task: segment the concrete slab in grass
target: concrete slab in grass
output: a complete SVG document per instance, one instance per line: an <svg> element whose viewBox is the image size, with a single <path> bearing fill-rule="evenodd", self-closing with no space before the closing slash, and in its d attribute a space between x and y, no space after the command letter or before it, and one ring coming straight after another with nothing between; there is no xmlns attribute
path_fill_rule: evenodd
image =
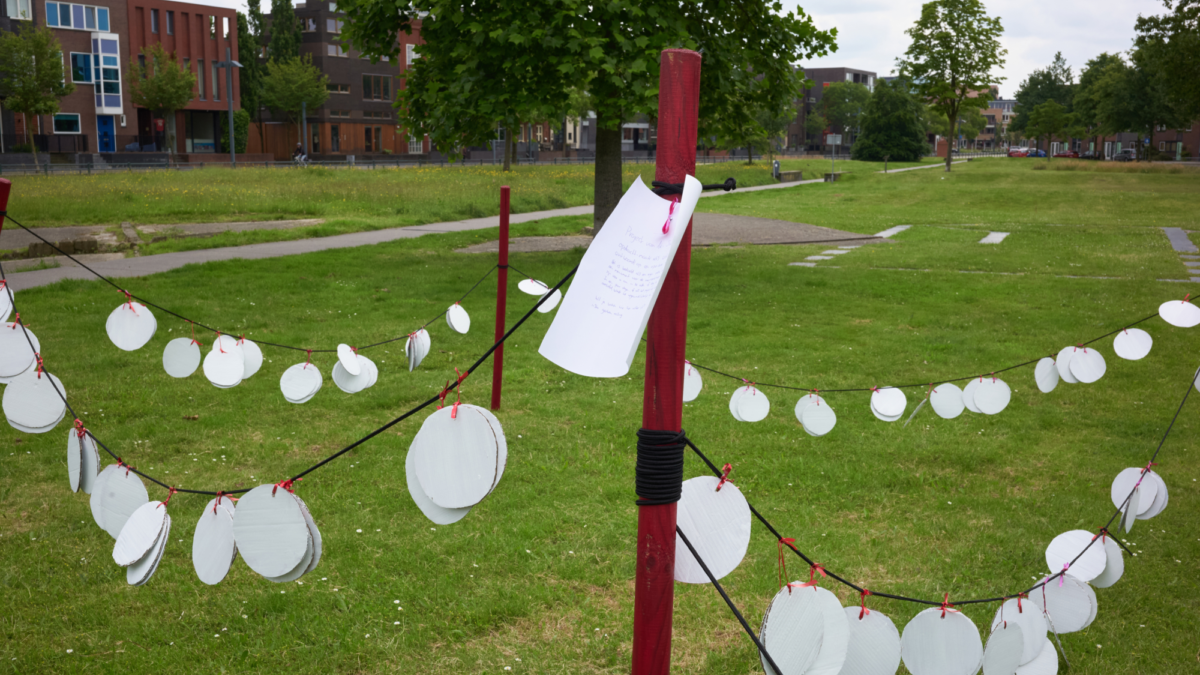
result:
<svg viewBox="0 0 1200 675"><path fill-rule="evenodd" d="M1187 231L1180 228L1175 228L1165 227L1162 228L1174 250L1180 253L1200 253L1200 249L1189 240Z"/></svg>

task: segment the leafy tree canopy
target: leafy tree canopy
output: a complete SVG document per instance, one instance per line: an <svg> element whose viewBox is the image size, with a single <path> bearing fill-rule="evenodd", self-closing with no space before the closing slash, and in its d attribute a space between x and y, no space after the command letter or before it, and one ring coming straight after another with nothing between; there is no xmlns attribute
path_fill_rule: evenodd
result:
<svg viewBox="0 0 1200 675"><path fill-rule="evenodd" d="M275 114L285 119L290 123L296 123L299 119L302 107L306 105L308 110L314 111L326 101L329 95L327 88L328 77L312 64L310 55L301 58L293 57L283 61L269 61L266 65L266 75L263 80L262 101Z"/></svg>
<svg viewBox="0 0 1200 675"><path fill-rule="evenodd" d="M300 20L296 15L291 0L271 0L271 11L269 32L269 40L266 44L268 61L280 62L299 57L302 34ZM258 11L256 6L254 11Z"/></svg>
<svg viewBox="0 0 1200 675"><path fill-rule="evenodd" d="M851 82L835 82L824 90L821 101L823 115L832 126L839 126L846 131L858 128L860 116L871 98L871 91L864 85Z"/></svg>
<svg viewBox="0 0 1200 675"><path fill-rule="evenodd" d="M1200 33L1200 0L1163 0L1168 13L1160 16L1139 17L1135 25L1138 35L1136 43L1139 48L1155 45L1162 47L1159 62L1164 78L1163 87L1168 103L1175 108L1178 115L1189 120L1200 116Z"/></svg>
<svg viewBox="0 0 1200 675"><path fill-rule="evenodd" d="M74 85L64 77L64 70L61 45L49 28L39 26L33 28L25 27L19 32L0 32L0 87L0 96L10 111L38 115L51 115L59 112L59 100L74 91Z"/></svg>
<svg viewBox="0 0 1200 675"><path fill-rule="evenodd" d="M193 96L196 78L189 68L184 68L176 59L175 54L166 52L160 43L155 43L147 47L143 47L141 51L146 58L146 64L132 63L127 81L133 103L156 112L162 116L166 123L166 139L167 151L173 154L176 148L176 117L174 112L185 107Z"/></svg>
<svg viewBox="0 0 1200 675"><path fill-rule="evenodd" d="M1051 99L1066 108L1068 112L1072 109L1076 87L1072 71L1059 51L1048 68L1033 71L1021 84L1016 94L1017 105L1015 109L1017 115L1010 125L1017 130L1023 130L1029 122L1029 116L1034 108Z"/></svg>
<svg viewBox="0 0 1200 675"><path fill-rule="evenodd" d="M925 107L910 91L908 83L900 79L889 82L878 81L863 113L861 134L852 147L852 158L856 160L881 161L886 157L893 161L918 161L928 149L923 118Z"/></svg>

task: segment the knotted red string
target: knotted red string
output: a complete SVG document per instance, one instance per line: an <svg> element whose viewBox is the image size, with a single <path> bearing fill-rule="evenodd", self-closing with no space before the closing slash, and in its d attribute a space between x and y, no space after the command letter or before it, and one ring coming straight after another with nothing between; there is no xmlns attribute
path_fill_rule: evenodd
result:
<svg viewBox="0 0 1200 675"><path fill-rule="evenodd" d="M878 393L879 391L878 387L872 386L869 390L873 393Z"/></svg>
<svg viewBox="0 0 1200 675"><path fill-rule="evenodd" d="M176 488L172 487L168 487L169 494L166 499L159 504L157 508L163 507L167 505L173 496L177 492Z"/></svg>
<svg viewBox="0 0 1200 675"><path fill-rule="evenodd" d="M865 603L867 596L871 595L870 591L864 588L860 594L861 602L861 606L859 619L861 620L870 613L870 610L866 608Z"/></svg>
<svg viewBox="0 0 1200 675"><path fill-rule="evenodd" d="M669 233L672 222L673 216L677 203L678 203L677 198L672 198L670 203L668 216L662 228L662 232L664 235Z"/></svg>
<svg viewBox="0 0 1200 675"><path fill-rule="evenodd" d="M195 326L194 321L188 320L191 327L191 331L192 337L191 342L199 346L203 346L195 337Z"/></svg>
<svg viewBox="0 0 1200 675"><path fill-rule="evenodd" d="M1016 598L1018 601L1018 612L1023 614L1022 599L1024 598L1028 598L1028 593L1019 593Z"/></svg>
<svg viewBox="0 0 1200 675"><path fill-rule="evenodd" d="M819 581L816 577L816 574L819 573L821 577L825 577L826 573L822 565L818 563L812 563L810 566L810 580L800 585L802 587L814 587L814 591Z"/></svg>
<svg viewBox="0 0 1200 675"><path fill-rule="evenodd" d="M941 617L944 618L947 611L955 612L959 612L959 610L955 609L953 603L950 603L948 597L948 591L944 596L944 600L940 607L941 609Z"/></svg>
<svg viewBox="0 0 1200 675"><path fill-rule="evenodd" d="M716 488L716 491L719 492L724 484L729 481L729 475L732 470L732 466L730 463L726 463L722 469L723 473Z"/></svg>
<svg viewBox="0 0 1200 675"><path fill-rule="evenodd" d="M311 357L312 351L313 350L310 349L306 350L307 354L306 362L303 368L301 369L306 369L309 364L310 366L311 362Z"/></svg>
<svg viewBox="0 0 1200 675"><path fill-rule="evenodd" d="M220 331L216 331L216 343L221 353L226 353L224 349L220 339L221 335L222 335Z"/></svg>
<svg viewBox="0 0 1200 675"><path fill-rule="evenodd" d="M993 371L991 374L993 381L994 384L996 381L995 373Z"/></svg>
<svg viewBox="0 0 1200 675"><path fill-rule="evenodd" d="M795 538L779 538L778 543L779 554L778 561L778 576L780 588L784 588L786 575L786 560L783 548L785 544L789 547L795 550L794 544ZM786 583L790 595L792 583Z"/></svg>
<svg viewBox="0 0 1200 675"><path fill-rule="evenodd" d="M214 515L216 513L216 509L220 502L222 498L225 498L235 502L239 499L231 495L227 494L222 491L218 491L214 502L213 511Z"/></svg>
<svg viewBox="0 0 1200 675"><path fill-rule="evenodd" d="M470 370L464 373L455 368L455 371L458 376L454 382L456 386L456 401L453 405L451 416L452 419L456 419L458 406L461 404L461 384L470 374ZM452 381L448 380L439 395L439 410L444 407L445 399L448 396Z"/></svg>
<svg viewBox="0 0 1200 675"><path fill-rule="evenodd" d="M1140 475L1134 489L1138 488L1144 479L1145 475L1151 471L1151 467L1159 464L1150 461Z"/></svg>
<svg viewBox="0 0 1200 675"><path fill-rule="evenodd" d="M811 389L810 397L816 397L816 405L820 405L819 389Z"/></svg>
<svg viewBox="0 0 1200 675"><path fill-rule="evenodd" d="M133 305L132 299L132 295L127 291L122 289L121 291L126 297L126 302L128 305L130 310L136 314L136 310Z"/></svg>
<svg viewBox="0 0 1200 675"><path fill-rule="evenodd" d="M1186 293L1185 299L1181 302L1184 303L1188 302L1188 301L1190 297L1190 293L1188 293L1187 295Z"/></svg>
<svg viewBox="0 0 1200 675"><path fill-rule="evenodd" d="M37 376L39 380L43 371L44 367L43 361L39 353L34 353L37 361Z"/></svg>
<svg viewBox="0 0 1200 675"><path fill-rule="evenodd" d="M20 317L20 313L16 311L14 319L9 329L15 330L18 325L21 325Z"/></svg>
<svg viewBox="0 0 1200 675"><path fill-rule="evenodd" d="M271 494L274 496L279 488L283 488L288 492L294 494L294 481L291 479L285 479L275 484ZM296 480L302 480L301 478Z"/></svg>
<svg viewBox="0 0 1200 675"><path fill-rule="evenodd" d="M117 466L120 468L125 468L126 472L127 477L129 473L133 467L123 462L123 461L119 456L117 459Z"/></svg>
<svg viewBox="0 0 1200 675"><path fill-rule="evenodd" d="M74 421L74 426L78 437L81 438L85 435L86 431L84 426L81 420L77 418Z"/></svg>
<svg viewBox="0 0 1200 675"><path fill-rule="evenodd" d="M1070 566L1070 563L1064 563L1062 572L1058 578L1060 589L1064 584L1064 578Z"/></svg>

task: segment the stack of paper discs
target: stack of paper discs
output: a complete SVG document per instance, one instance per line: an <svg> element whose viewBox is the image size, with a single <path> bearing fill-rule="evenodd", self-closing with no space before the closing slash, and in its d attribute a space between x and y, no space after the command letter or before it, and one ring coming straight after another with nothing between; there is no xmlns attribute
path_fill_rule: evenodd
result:
<svg viewBox="0 0 1200 675"><path fill-rule="evenodd" d="M1049 637L1043 637L1038 655L1032 660L1017 669L1016 675L1055 675L1059 672L1058 661L1058 654Z"/></svg>
<svg viewBox="0 0 1200 675"><path fill-rule="evenodd" d="M962 390L961 396L963 405L967 410L979 414L995 415L1004 410L1011 401L1011 388L1001 379L989 375L972 378Z"/></svg>
<svg viewBox="0 0 1200 675"><path fill-rule="evenodd" d="M406 356L408 360L410 372L414 370L423 360L428 354L431 348L431 340L429 334L423 327L408 336L405 347Z"/></svg>
<svg viewBox="0 0 1200 675"><path fill-rule="evenodd" d="M880 420L893 423L901 418L906 407L907 401L906 397L902 390L892 387L882 387L874 390L870 400L872 413Z"/></svg>
<svg viewBox="0 0 1200 675"><path fill-rule="evenodd" d="M1022 628L1015 622L1002 621L999 625L994 625L985 647L983 655L982 667L984 675L1013 675L1020 666L1024 648L1024 634Z"/></svg>
<svg viewBox="0 0 1200 675"><path fill-rule="evenodd" d="M1096 540L1098 536L1084 530L1073 530L1061 534L1054 538L1046 549L1045 556L1048 568L1053 572L1068 569L1073 576L1082 581L1090 581L1103 573L1107 564L1107 555L1102 543Z"/></svg>
<svg viewBox="0 0 1200 675"><path fill-rule="evenodd" d="M119 535L129 517L140 507L149 501L145 487L140 478L126 467L115 465L108 465L96 479L90 499L90 505L93 517L98 526L116 539Z"/></svg>
<svg viewBox="0 0 1200 675"><path fill-rule="evenodd" d="M316 568L321 556L322 545L320 534L304 502L292 492L272 484L265 484L252 489L241 498L233 515L233 533L238 553L252 570L271 581L279 583L293 581Z"/></svg>
<svg viewBox="0 0 1200 675"><path fill-rule="evenodd" d="M227 335L221 335L214 342L209 354L205 358L203 364L204 373L211 383L219 388L233 388L260 370L263 360L261 349L251 341Z"/></svg>
<svg viewBox="0 0 1200 675"><path fill-rule="evenodd" d="M219 499L215 498L208 503L201 514L194 533L192 555L193 565L199 579L205 584L214 585L220 582L227 574L237 556L237 548L233 527L235 508L233 501L228 496Z"/></svg>
<svg viewBox="0 0 1200 675"><path fill-rule="evenodd" d="M1123 517L1122 522L1127 532L1132 528L1134 520L1147 520L1160 514L1168 505L1169 495L1166 484L1157 472L1140 468L1127 468L1118 474L1112 484L1110 496L1115 507L1128 514L1128 518ZM1132 493L1136 493L1136 497L1126 501Z"/></svg>
<svg viewBox="0 0 1200 675"><path fill-rule="evenodd" d="M518 283L518 288L522 291L528 294L541 297L545 296L550 290L549 286L540 281L532 279L525 279ZM538 307L538 311L542 313L547 313L553 310L557 305L561 299L561 292L555 289L552 295L548 298Z"/></svg>
<svg viewBox="0 0 1200 675"><path fill-rule="evenodd" d="M722 485L718 477L702 476L683 481L680 500L677 507L677 524L717 580L723 578L738 566L744 557L749 543L751 530L751 514L748 503L736 485L727 481ZM683 583L708 584L710 580L688 548L677 535L674 575L675 580Z"/></svg>
<svg viewBox="0 0 1200 675"><path fill-rule="evenodd" d="M1054 361L1055 365L1062 380L1070 384L1081 383L1092 383L1097 381L1106 373L1106 363L1099 351L1092 347L1076 346L1068 346L1061 350ZM1038 377L1039 387L1044 391L1048 391L1042 384L1042 379ZM1046 380L1050 390L1054 386L1049 384L1050 380ZM1150 348L1146 346L1146 353Z"/></svg>
<svg viewBox="0 0 1200 675"><path fill-rule="evenodd" d="M73 428L68 431L67 452L67 461L69 481L72 492L77 492L81 490L86 494L91 494L100 472L100 456L94 440L86 431L82 436Z"/></svg>
<svg viewBox="0 0 1200 675"><path fill-rule="evenodd" d="M983 645L977 629L973 622L963 614L953 609L943 609L939 607L927 609L919 613L905 626L901 640L902 661L913 675L973 675L979 671L983 657Z"/></svg>
<svg viewBox="0 0 1200 675"><path fill-rule="evenodd" d="M45 433L51 430L64 418L66 411L66 391L61 382L53 375L37 369L30 369L12 379L5 388L0 404L10 425L20 431L27 433Z"/></svg>
<svg viewBox="0 0 1200 675"><path fill-rule="evenodd" d="M752 385L747 385L737 389L732 395L729 403L730 411L736 420L744 422L758 422L766 418L770 409L770 404L765 394Z"/></svg>
<svg viewBox="0 0 1200 675"><path fill-rule="evenodd" d="M41 349L40 343L33 332L17 323L5 323L0 328L0 383L6 384L11 382L18 376L36 367L36 353L40 353Z"/></svg>
<svg viewBox="0 0 1200 675"><path fill-rule="evenodd" d="M194 373L201 363L201 350L198 342L190 338L177 338L168 342L163 353L163 366L168 375L175 378L185 378Z"/></svg>
<svg viewBox="0 0 1200 675"><path fill-rule="evenodd" d="M837 421L836 414L824 399L818 395L810 393L802 396L798 401L795 407L795 414L805 432L814 437L821 437L832 431Z"/></svg>
<svg viewBox="0 0 1200 675"><path fill-rule="evenodd" d="M820 587L800 587L801 582L794 582L781 590L774 598L764 618L759 637L767 651L783 671L780 675L799 673L806 675L839 675L847 659L851 631L847 613L832 593ZM762 662L767 674L775 673L764 657Z"/></svg>
<svg viewBox="0 0 1200 675"><path fill-rule="evenodd" d="M684 367L683 402L690 402L696 400L702 389L703 385L703 381L699 372L696 368L689 363L685 361Z"/></svg>
<svg viewBox="0 0 1200 675"><path fill-rule="evenodd" d="M140 586L148 581L157 568L169 537L170 525L170 518L164 503L156 501L148 501L135 510L126 521L117 536L113 551L113 559L119 565L127 568L127 582L131 585Z"/></svg>
<svg viewBox="0 0 1200 675"><path fill-rule="evenodd" d="M901 644L899 632L890 618L876 610L863 611L860 607L851 606L844 609L849 628L849 645L842 673L846 675L894 675L898 670L901 660Z"/></svg>
<svg viewBox="0 0 1200 675"><path fill-rule="evenodd" d="M993 634L1007 623L1009 628L1017 627L1022 637L1018 658L1018 666L1024 665L1034 660L1040 653L1043 643L1047 638L1048 625L1040 607L1029 600L1012 598L1003 602L1001 608L997 610L992 625ZM1011 644L1011 637L1003 639L1005 643ZM990 637L988 649L992 648ZM1010 673L1014 672L1016 668L1006 671Z"/></svg>
<svg viewBox="0 0 1200 675"><path fill-rule="evenodd" d="M157 328L157 322L154 316L146 306L136 302L128 301L118 306L109 316L106 323L106 329L108 336L115 346L124 351L135 351L145 345L153 336Z"/></svg>
<svg viewBox="0 0 1200 675"><path fill-rule="evenodd" d="M1118 333L1113 341L1114 352L1120 357L1127 360L1140 360L1150 353L1153 345L1153 339L1147 332L1136 328L1127 328Z"/></svg>
<svg viewBox="0 0 1200 675"><path fill-rule="evenodd" d="M346 345L338 345L338 361L333 368L332 377L339 389L349 394L357 393L374 385L378 378L378 368L374 362Z"/></svg>
<svg viewBox="0 0 1200 675"><path fill-rule="evenodd" d="M409 452L420 489L433 504L444 509L468 509L483 500L495 487L502 477L507 458L507 444L498 420L488 411L470 404L458 404L440 409L426 419L411 445ZM422 500L414 495L414 499L420 507Z"/></svg>
<svg viewBox="0 0 1200 675"><path fill-rule="evenodd" d="M447 323L451 329L460 334L468 334L471 323L469 315L461 305L457 302L450 306L445 315Z"/></svg>
<svg viewBox="0 0 1200 675"><path fill-rule="evenodd" d="M1085 582L1078 579L1069 572L1056 578L1047 580L1042 587L1030 593L1030 598L1046 615L1049 627L1058 634L1077 632L1087 628L1096 617L1098 608L1095 591Z"/></svg>
<svg viewBox="0 0 1200 675"><path fill-rule="evenodd" d="M942 383L929 392L929 401L931 406L936 414L943 419L954 419L961 415L965 408L964 393L959 387L951 383Z"/></svg>
<svg viewBox="0 0 1200 675"><path fill-rule="evenodd" d="M13 310L13 300L10 289L7 286L6 282L0 292L0 322L7 322Z"/></svg>
<svg viewBox="0 0 1200 675"><path fill-rule="evenodd" d="M285 371L280 380L280 388L286 401L296 404L302 404L312 399L321 388L323 383L323 379L319 370L315 364L307 362L293 365Z"/></svg>
<svg viewBox="0 0 1200 675"><path fill-rule="evenodd" d="M1186 300L1181 301L1173 300L1162 304L1159 309L1159 316L1172 325L1185 328L1193 327L1200 324L1200 309Z"/></svg>
<svg viewBox="0 0 1200 675"><path fill-rule="evenodd" d="M1104 535L1102 541L1097 543L1103 545L1107 561L1103 572L1091 581L1092 585L1099 588L1107 588L1113 586L1123 576L1124 568L1124 561L1120 545L1110 536Z"/></svg>

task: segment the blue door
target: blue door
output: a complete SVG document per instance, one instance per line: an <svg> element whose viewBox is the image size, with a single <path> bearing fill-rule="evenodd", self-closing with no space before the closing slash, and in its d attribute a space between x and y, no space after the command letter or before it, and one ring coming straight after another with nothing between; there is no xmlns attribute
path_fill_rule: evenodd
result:
<svg viewBox="0 0 1200 675"><path fill-rule="evenodd" d="M116 151L114 120L113 116L109 115L97 115L98 151L102 153L111 153Z"/></svg>

